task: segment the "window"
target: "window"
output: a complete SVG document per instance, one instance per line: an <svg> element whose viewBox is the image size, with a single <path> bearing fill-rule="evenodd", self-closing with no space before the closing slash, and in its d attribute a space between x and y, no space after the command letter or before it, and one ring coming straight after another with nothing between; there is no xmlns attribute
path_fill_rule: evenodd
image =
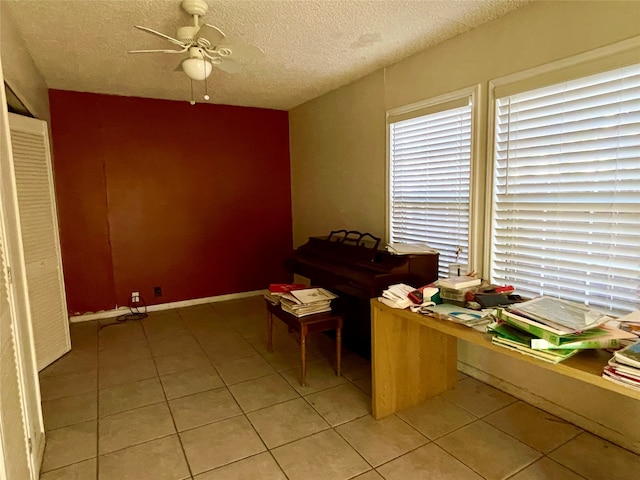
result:
<svg viewBox="0 0 640 480"><path fill-rule="evenodd" d="M389 119L389 228L389 241L395 243L425 243L440 252L440 276L448 276L448 265L457 261L468 265L469 243L470 181L472 125L472 106L469 94L461 98L407 112L390 112Z"/></svg>
<svg viewBox="0 0 640 480"><path fill-rule="evenodd" d="M496 97L492 226L492 248L490 258L491 278L494 282L514 285L519 293L526 296L552 295L620 313L638 308L640 301L640 65L633 65L535 89Z"/></svg>

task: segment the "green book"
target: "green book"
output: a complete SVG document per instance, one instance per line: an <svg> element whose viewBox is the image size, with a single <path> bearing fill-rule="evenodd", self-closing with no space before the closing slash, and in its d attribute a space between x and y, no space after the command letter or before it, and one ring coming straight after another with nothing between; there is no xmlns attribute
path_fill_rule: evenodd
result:
<svg viewBox="0 0 640 480"><path fill-rule="evenodd" d="M532 320L525 319L504 309L498 309L497 315L499 319L523 331L527 332L535 337L543 339L555 345L560 345L561 341L561 336L542 327L542 324L538 325L534 325Z"/></svg>
<svg viewBox="0 0 640 480"><path fill-rule="evenodd" d="M543 325L534 325L535 321L528 319L523 319L522 317L507 310L502 309L498 313L498 318L512 326L534 336L530 344L531 348L548 350L555 349L563 349L567 350L580 349L617 348L621 346L620 340L637 338L636 336L628 332L615 328L601 326L591 328L582 332L562 335L546 330Z"/></svg>
<svg viewBox="0 0 640 480"><path fill-rule="evenodd" d="M537 338L530 333L503 322L495 322L487 326L487 331L490 333L494 333L504 338L520 343L529 347L531 346L531 341Z"/></svg>
<svg viewBox="0 0 640 480"><path fill-rule="evenodd" d="M605 326L593 328L579 334L569 337L561 337L558 345L554 344L543 339L533 339L531 343L532 348L541 349L597 349L618 348L622 346L621 340L634 339L638 337L632 333L616 328Z"/></svg>
<svg viewBox="0 0 640 480"><path fill-rule="evenodd" d="M579 351L578 349L568 350L539 350L533 349L523 344L499 335L495 335L492 339L493 344L536 358L551 363L558 363L575 354Z"/></svg>
<svg viewBox="0 0 640 480"><path fill-rule="evenodd" d="M557 363L577 353L579 349L573 348L551 349L546 349L534 348L533 345L536 341L544 341L529 333L502 321L498 321L487 326L487 332L495 334L491 343L504 347L553 363Z"/></svg>

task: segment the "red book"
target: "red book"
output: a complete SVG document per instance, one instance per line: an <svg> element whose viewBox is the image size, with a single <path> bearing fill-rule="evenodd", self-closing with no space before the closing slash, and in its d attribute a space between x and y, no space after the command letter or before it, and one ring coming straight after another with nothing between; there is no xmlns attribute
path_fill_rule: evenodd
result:
<svg viewBox="0 0 640 480"><path fill-rule="evenodd" d="M426 285L415 290L409 293L408 297L413 303L418 304L422 304L424 301L424 291L428 289L429 299L436 293L438 289L437 289L433 283Z"/></svg>
<svg viewBox="0 0 640 480"><path fill-rule="evenodd" d="M514 287L512 286L500 286L494 288L495 293L510 293L514 291Z"/></svg>
<svg viewBox="0 0 640 480"><path fill-rule="evenodd" d="M303 284L270 284L269 289L270 293L287 293L294 290L299 290L307 288L307 286Z"/></svg>

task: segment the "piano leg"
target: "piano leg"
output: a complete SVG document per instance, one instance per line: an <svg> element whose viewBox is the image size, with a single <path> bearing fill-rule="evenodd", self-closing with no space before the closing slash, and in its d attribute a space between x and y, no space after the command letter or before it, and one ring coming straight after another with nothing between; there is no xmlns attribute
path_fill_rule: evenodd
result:
<svg viewBox="0 0 640 480"><path fill-rule="evenodd" d="M341 376L341 356L342 334L342 320L341 317L338 326L336 329L336 359L337 367L336 372L337 376Z"/></svg>

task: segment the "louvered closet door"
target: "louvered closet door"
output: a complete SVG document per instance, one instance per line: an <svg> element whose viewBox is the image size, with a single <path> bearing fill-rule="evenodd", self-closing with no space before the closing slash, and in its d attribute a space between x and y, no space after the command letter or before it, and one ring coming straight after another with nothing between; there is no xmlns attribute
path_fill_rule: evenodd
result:
<svg viewBox="0 0 640 480"><path fill-rule="evenodd" d="M14 333L9 296L5 275L6 268L3 251L2 230L0 225L0 383L2 387L0 391L0 428L0 440L3 446L0 474L0 479L4 470L7 479L16 478L30 478L29 461L25 438L27 436L19 377L19 366L17 362L17 348ZM2 221L2 212L0 212L0 221Z"/></svg>
<svg viewBox="0 0 640 480"><path fill-rule="evenodd" d="M64 288L50 154L47 124L43 121L17 115L9 114L12 148L25 262L37 366L39 371L70 350L69 326Z"/></svg>

